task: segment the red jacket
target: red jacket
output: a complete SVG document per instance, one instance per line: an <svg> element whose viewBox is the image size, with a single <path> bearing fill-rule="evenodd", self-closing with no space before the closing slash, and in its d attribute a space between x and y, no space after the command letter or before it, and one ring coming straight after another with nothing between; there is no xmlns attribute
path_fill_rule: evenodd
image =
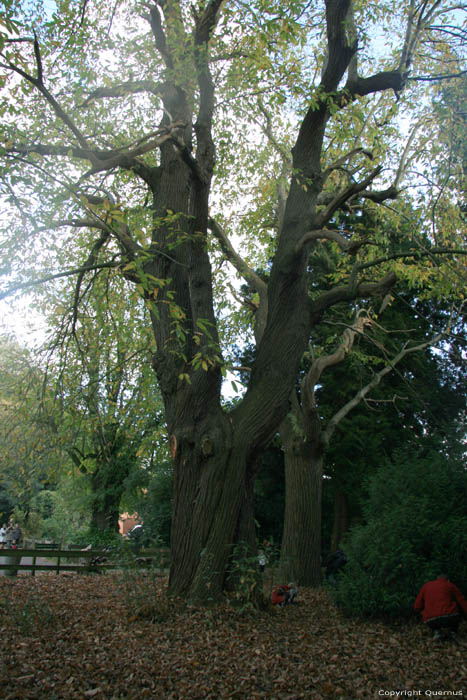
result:
<svg viewBox="0 0 467 700"><path fill-rule="evenodd" d="M286 593L291 589L288 585L281 585L273 589L272 594L272 604L280 604L284 602L286 597Z"/></svg>
<svg viewBox="0 0 467 700"><path fill-rule="evenodd" d="M424 584L415 600L414 609L420 612L424 622L437 617L454 614L458 611L458 604L465 614L467 614L467 602L458 588L452 583L442 577Z"/></svg>

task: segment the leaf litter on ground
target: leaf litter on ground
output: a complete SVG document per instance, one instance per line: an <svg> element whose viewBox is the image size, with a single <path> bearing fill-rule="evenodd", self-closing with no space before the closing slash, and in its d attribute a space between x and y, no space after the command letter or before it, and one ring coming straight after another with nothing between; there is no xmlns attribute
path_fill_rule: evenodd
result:
<svg viewBox="0 0 467 700"><path fill-rule="evenodd" d="M228 603L202 609L166 597L166 578L145 581L143 574L129 583L116 573L97 576L59 575L49 574L0 579L0 697L6 700L138 700L146 698L165 700L301 700L347 700L416 697L465 697L467 693L467 622L461 624L458 643L433 643L428 630L417 620L393 624L347 619L333 606L325 589L301 589L297 604L242 616Z"/></svg>

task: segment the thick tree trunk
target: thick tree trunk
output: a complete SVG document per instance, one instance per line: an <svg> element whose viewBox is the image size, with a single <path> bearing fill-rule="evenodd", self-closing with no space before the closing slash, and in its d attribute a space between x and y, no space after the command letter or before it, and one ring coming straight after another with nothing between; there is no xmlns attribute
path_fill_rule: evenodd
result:
<svg viewBox="0 0 467 700"><path fill-rule="evenodd" d="M349 528L349 505L346 493L338 486L336 486L334 498L334 513L333 528L331 540L331 551L335 551L338 549L343 537Z"/></svg>
<svg viewBox="0 0 467 700"><path fill-rule="evenodd" d="M251 536L254 532L250 493L252 486L251 478L247 478L247 457L244 446L235 445L230 419L220 411L204 422L203 428L193 429L185 437L172 440L175 474L171 545L173 555L169 583L170 593L202 601L219 598L224 588L230 554L235 541L246 541L251 546Z"/></svg>
<svg viewBox="0 0 467 700"><path fill-rule="evenodd" d="M323 464L323 451L315 447L294 429L289 416L280 427L284 451L286 491L283 535L281 551L281 576L298 584L315 586L320 584L322 579L321 564L321 511Z"/></svg>

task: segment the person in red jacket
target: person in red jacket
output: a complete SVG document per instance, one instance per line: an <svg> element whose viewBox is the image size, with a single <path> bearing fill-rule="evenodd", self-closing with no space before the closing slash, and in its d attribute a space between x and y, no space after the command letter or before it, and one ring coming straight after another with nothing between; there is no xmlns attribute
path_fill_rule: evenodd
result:
<svg viewBox="0 0 467 700"><path fill-rule="evenodd" d="M293 602L297 594L298 590L296 585L292 583L291 584L278 586L273 589L271 601L273 605L278 605L282 607Z"/></svg>
<svg viewBox="0 0 467 700"><path fill-rule="evenodd" d="M424 584L415 600L414 609L421 613L423 621L433 630L433 639L452 638L458 627L460 620L459 609L467 616L467 601L457 587L449 581L447 575L441 574L435 579Z"/></svg>

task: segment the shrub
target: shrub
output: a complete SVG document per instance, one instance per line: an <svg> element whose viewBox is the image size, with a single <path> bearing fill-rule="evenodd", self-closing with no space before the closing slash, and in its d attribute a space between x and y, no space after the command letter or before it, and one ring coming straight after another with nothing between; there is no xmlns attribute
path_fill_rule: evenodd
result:
<svg viewBox="0 0 467 700"><path fill-rule="evenodd" d="M467 590L467 472L459 461L449 460L436 452L428 455L410 457L400 453L395 461L385 463L369 481L368 499L364 507L366 524L353 528L345 544L345 548L349 561L339 577L332 593L336 602L347 615L366 617L385 616L407 616L412 613L414 598L425 581L435 578L443 571L463 590Z"/></svg>

